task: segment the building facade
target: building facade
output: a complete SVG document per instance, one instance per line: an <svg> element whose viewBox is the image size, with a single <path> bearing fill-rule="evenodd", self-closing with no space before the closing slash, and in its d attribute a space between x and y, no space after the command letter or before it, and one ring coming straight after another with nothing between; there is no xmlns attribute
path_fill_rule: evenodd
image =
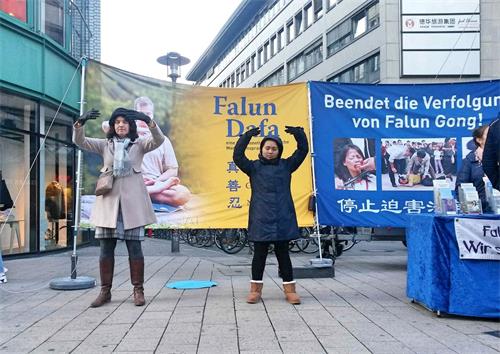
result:
<svg viewBox="0 0 500 354"><path fill-rule="evenodd" d="M447 0L438 2L430 0L270 0L259 1L244 0L223 27L219 33L188 74L187 78L199 85L219 87L249 87L268 86L312 80L340 82L375 83L393 83L446 82L464 80L483 80L500 78L500 2L492 0Z"/></svg>
<svg viewBox="0 0 500 354"><path fill-rule="evenodd" d="M81 66L81 57L90 55L92 33L89 20L91 1L49 0L26 0L0 1L0 174L1 178L0 207L0 245L3 255L43 252L72 246L73 204L76 151L72 143L72 123L79 114Z"/></svg>

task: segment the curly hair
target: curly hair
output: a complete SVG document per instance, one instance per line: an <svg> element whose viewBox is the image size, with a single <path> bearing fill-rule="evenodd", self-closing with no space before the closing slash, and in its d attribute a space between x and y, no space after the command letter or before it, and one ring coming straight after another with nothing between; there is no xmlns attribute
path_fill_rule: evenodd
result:
<svg viewBox="0 0 500 354"><path fill-rule="evenodd" d="M119 116L112 116L109 121L109 129L107 133L106 134L106 138L109 139L113 139L114 137L118 137L114 127L116 119L117 118L121 116L122 117L129 123L129 131L127 135L127 136L132 142L139 138L139 136L137 132L137 127L136 123L134 119L131 119L125 116L117 115Z"/></svg>

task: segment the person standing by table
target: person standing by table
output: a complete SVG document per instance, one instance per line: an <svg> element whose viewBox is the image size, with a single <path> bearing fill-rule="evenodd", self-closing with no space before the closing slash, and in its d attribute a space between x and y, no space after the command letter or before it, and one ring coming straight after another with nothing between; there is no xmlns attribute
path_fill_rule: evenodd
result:
<svg viewBox="0 0 500 354"><path fill-rule="evenodd" d="M500 112L499 115L490 125L485 144L484 148L483 157L482 163L484 172L492 183L493 188L500 190L500 121Z"/></svg>

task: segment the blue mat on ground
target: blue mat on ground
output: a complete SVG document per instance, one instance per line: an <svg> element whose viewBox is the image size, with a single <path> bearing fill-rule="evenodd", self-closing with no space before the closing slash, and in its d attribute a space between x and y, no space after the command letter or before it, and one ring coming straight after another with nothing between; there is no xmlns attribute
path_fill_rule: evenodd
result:
<svg viewBox="0 0 500 354"><path fill-rule="evenodd" d="M180 207L172 206L168 204L154 203L152 203L153 208L155 212L173 212L180 209Z"/></svg>
<svg viewBox="0 0 500 354"><path fill-rule="evenodd" d="M196 289L207 288L212 287L217 285L217 283L212 281L206 280L185 280L183 281L176 281L171 283L167 283L165 287L172 289Z"/></svg>

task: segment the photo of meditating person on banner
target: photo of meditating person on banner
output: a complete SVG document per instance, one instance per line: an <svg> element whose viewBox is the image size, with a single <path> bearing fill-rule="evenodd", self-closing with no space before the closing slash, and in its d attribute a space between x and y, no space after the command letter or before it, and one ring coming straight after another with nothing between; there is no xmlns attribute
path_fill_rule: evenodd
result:
<svg viewBox="0 0 500 354"><path fill-rule="evenodd" d="M190 200L191 194L188 188L182 184L178 175L179 168L175 153L171 142L166 136L164 143L158 148L146 154L145 155L141 167L143 178L152 201L155 211L173 211L185 204ZM137 98L134 102L134 109L147 115L152 119L154 118L154 105L149 97L144 96ZM137 131L140 137L146 137L150 135L150 131L144 122L140 121L136 121L137 127ZM102 130L106 133L109 128L107 121L102 123Z"/></svg>

